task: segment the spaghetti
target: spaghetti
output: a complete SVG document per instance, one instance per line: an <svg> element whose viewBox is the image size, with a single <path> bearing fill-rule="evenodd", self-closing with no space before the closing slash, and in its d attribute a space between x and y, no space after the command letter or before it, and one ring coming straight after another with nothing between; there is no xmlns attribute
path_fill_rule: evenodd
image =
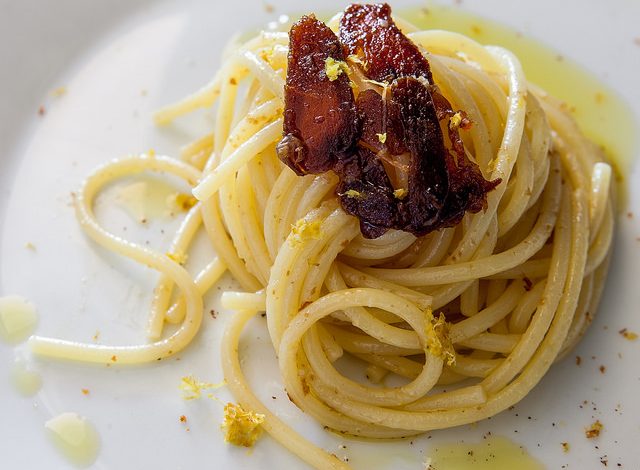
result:
<svg viewBox="0 0 640 470"><path fill-rule="evenodd" d="M262 426L284 446L317 468L346 468L346 464L294 432L255 397L242 373L237 344L247 320L264 310L285 387L293 403L328 428L356 436L390 439L473 422L492 416L520 401L540 380L552 363L573 347L585 331L598 305L607 271L614 224L612 169L598 148L584 138L562 104L527 81L517 59L506 49L481 45L462 35L439 30L421 31L396 18L403 32L427 55L437 89L453 106L464 110L474 125L461 133L467 153L488 180L502 181L487 197L486 210L464 216L460 224L419 236L392 229L375 240L362 236L357 219L343 211L334 192L339 179L332 173L298 176L278 160L275 147L281 136L288 44L287 33L263 32L230 52L211 84L157 114L156 121L163 125L184 114L218 103L213 133L187 146L181 160L153 155L134 156L108 163L87 178L75 200L78 219L88 235L101 245L161 272L149 319L150 344L131 346L102 346L34 336L29 343L37 355L95 362L141 363L164 358L183 349L198 331L202 317L202 297L228 269L244 292L225 292L222 304L235 311L224 336L221 358L226 380L241 406L266 416ZM92 208L95 197L109 181L143 171L161 171L186 180L200 201L189 211L172 244L172 252L187 252L195 233L203 226L218 256L194 277L175 260L110 234L96 222ZM347 358L365 369L371 383L365 385L339 373L334 364ZM172 336L162 337L165 323L182 325ZM340 14L327 23L337 31ZM179 292L171 306L173 288Z"/></svg>

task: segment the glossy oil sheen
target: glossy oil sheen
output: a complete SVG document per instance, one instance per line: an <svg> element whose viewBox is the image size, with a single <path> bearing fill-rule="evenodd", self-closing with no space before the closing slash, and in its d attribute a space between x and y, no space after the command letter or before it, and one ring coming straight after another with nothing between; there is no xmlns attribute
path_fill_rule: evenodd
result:
<svg viewBox="0 0 640 470"><path fill-rule="evenodd" d="M140 222L145 222L149 220L163 217L171 214L171 198L175 196L178 192L176 188L159 178L148 176L139 176L135 180L119 185L115 191L114 202L128 212L131 217Z"/></svg>
<svg viewBox="0 0 640 470"><path fill-rule="evenodd" d="M60 453L72 464L81 468L87 467L95 461L100 447L99 436L92 424L83 417L75 413L66 412L59 415L51 419L45 423L45 427L49 433L51 440Z"/></svg>
<svg viewBox="0 0 640 470"><path fill-rule="evenodd" d="M439 5L430 5L425 8L418 8L398 11L400 15L421 29L441 29L461 33L485 45L497 45L507 48L517 56L521 63L528 80L541 87L551 95L563 101L587 137L602 147L615 164L620 175L627 174L635 149L635 123L631 110L618 96L615 91L609 88L578 64L562 56L546 45L511 28L460 9Z"/></svg>
<svg viewBox="0 0 640 470"><path fill-rule="evenodd" d="M10 344L16 344L26 339L33 331L37 323L37 314L34 306L24 298L14 295L0 297L0 339Z"/></svg>
<svg viewBox="0 0 640 470"><path fill-rule="evenodd" d="M16 391L23 396L33 396L39 391L42 385L42 380L40 374L34 370L23 360L16 360L11 371L11 381Z"/></svg>
<svg viewBox="0 0 640 470"><path fill-rule="evenodd" d="M435 470L545 470L544 465L528 454L524 447L504 437L498 436L491 436L478 443L471 444L463 443L456 443L439 445L428 452L429 462L428 469Z"/></svg>

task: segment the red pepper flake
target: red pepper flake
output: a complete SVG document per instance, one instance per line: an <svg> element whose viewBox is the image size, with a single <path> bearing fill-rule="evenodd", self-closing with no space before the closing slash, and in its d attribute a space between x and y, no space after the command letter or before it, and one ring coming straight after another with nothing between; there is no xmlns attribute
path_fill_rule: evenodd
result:
<svg viewBox="0 0 640 470"><path fill-rule="evenodd" d="M638 339L638 334L634 332L629 331L627 328L624 328L619 331L619 334L623 336L626 339L630 341L634 341Z"/></svg>
<svg viewBox="0 0 640 470"><path fill-rule="evenodd" d="M81 390L82 394L86 396L90 394L90 390L85 388L82 388Z"/></svg>
<svg viewBox="0 0 640 470"><path fill-rule="evenodd" d="M38 109L38 115L40 116L44 116L46 113L46 107L45 109L44 105L40 105Z"/></svg>

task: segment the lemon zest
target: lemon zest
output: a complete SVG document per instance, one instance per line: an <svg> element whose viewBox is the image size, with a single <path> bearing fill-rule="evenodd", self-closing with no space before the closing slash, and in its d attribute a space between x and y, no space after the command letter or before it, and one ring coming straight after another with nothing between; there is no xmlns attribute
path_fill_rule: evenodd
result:
<svg viewBox="0 0 640 470"><path fill-rule="evenodd" d="M225 432L225 441L238 446L252 447L260 436L262 431L261 425L265 420L265 415L251 411L247 411L239 405L229 402L224 406L224 420L221 427Z"/></svg>
<svg viewBox="0 0 640 470"><path fill-rule="evenodd" d="M182 377L179 387L182 391L184 400L192 400L201 398L203 390L207 390L216 389L226 385L226 380L216 384L215 383L203 382L191 375Z"/></svg>

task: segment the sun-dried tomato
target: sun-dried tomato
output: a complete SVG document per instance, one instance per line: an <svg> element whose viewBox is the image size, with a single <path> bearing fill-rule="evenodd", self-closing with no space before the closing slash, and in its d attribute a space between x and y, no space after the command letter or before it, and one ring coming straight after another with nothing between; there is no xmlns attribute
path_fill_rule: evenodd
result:
<svg viewBox="0 0 640 470"><path fill-rule="evenodd" d="M345 59L341 45L336 36L328 27L313 16L304 16L292 26L289 34L290 42L287 76L285 88L284 135L277 148L279 157L300 176L309 173L322 173L332 169L339 157L352 154L354 150L358 129L355 101L348 76L343 73L333 80L326 75L326 61L330 58L341 62Z"/></svg>
<svg viewBox="0 0 640 470"><path fill-rule="evenodd" d="M278 154L297 174L320 173L333 169L340 181L336 190L345 211L359 218L361 231L365 237L375 238L392 228L410 232L418 236L459 223L466 211L475 213L486 207L486 194L499 184L500 180L486 181L478 166L467 157L459 129L469 129L471 122L463 111L454 111L450 103L434 86L428 61L418 48L394 25L389 5L353 5L346 9L340 23L340 42L330 29L312 17L304 17L294 25L290 33L289 65L286 88L284 136L278 147ZM357 54L361 75L378 83L372 88L363 89L355 99L346 72L341 69L329 76L327 60L338 61L346 69L345 54ZM446 128L450 147L446 147L442 128Z"/></svg>

